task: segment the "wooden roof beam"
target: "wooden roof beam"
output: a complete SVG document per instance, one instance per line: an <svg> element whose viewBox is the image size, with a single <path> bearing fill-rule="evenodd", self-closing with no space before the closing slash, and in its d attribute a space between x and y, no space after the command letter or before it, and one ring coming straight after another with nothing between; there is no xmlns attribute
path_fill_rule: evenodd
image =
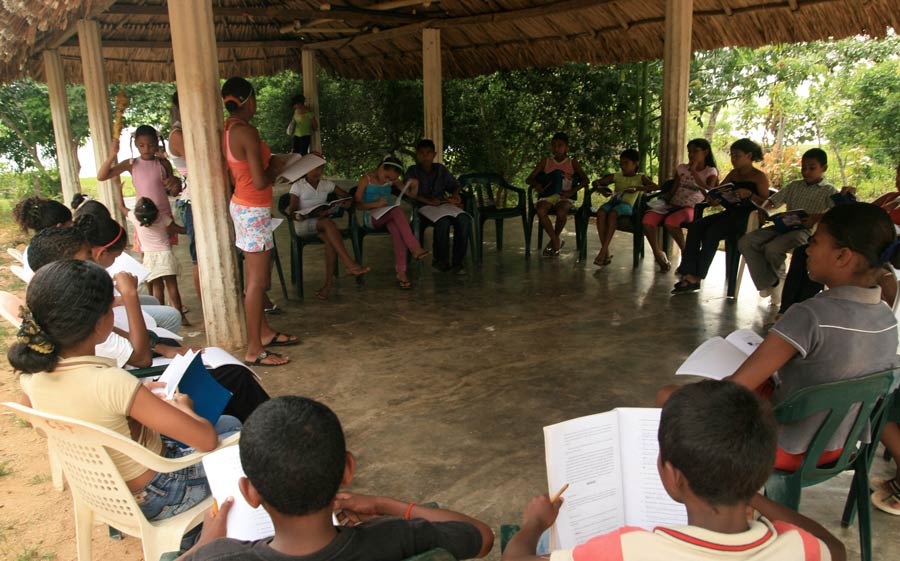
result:
<svg viewBox="0 0 900 561"><path fill-rule="evenodd" d="M218 41L216 45L218 49L268 48L274 49L295 48L300 48L304 47L303 43L298 40L277 40L271 41L259 40L257 41ZM102 49L171 49L171 40L107 40L102 41ZM63 45L65 47L79 47L77 37Z"/></svg>
<svg viewBox="0 0 900 561"><path fill-rule="evenodd" d="M346 20L376 22L397 24L402 22L419 21L425 19L424 16L412 14L365 9L348 6L331 6L329 10L324 11L311 9L304 10L290 9L284 9L277 7L214 7L214 17L240 17L244 16L261 17L268 17L282 19L314 19L326 16ZM168 13L166 5L122 5L114 4L102 12L113 15L141 15L168 18Z"/></svg>

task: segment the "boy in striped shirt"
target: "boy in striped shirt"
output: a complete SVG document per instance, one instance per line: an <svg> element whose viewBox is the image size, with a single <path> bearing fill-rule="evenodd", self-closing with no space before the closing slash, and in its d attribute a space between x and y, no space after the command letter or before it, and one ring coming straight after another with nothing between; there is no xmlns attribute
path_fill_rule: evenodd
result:
<svg viewBox="0 0 900 561"><path fill-rule="evenodd" d="M728 381L706 380L680 387L663 406L658 434L659 444L658 470L665 489L672 498L686 506L689 525L681 527L657 527L652 532L632 527L625 527L591 539L573 549L552 551L550 561L642 561L646 560L689 561L726 559L730 561L845 560L844 544L817 523L758 494L771 472L776 450L776 426L770 405L745 388ZM546 494L533 498L526 508L522 530L509 542L502 561L537 561L536 548L541 534L555 522L562 501L551 504Z"/></svg>

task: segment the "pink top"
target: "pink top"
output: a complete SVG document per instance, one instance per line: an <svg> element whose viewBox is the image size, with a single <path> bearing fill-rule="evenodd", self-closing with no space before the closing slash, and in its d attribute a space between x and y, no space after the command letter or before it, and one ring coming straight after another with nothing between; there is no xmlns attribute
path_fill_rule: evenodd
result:
<svg viewBox="0 0 900 561"><path fill-rule="evenodd" d="M134 227L134 231L140 242L140 251L144 252L171 251L171 241L166 229L167 225L171 222L171 217L166 218L160 215L155 223L149 226L142 226L132 211L127 217Z"/></svg>
<svg viewBox="0 0 900 561"><path fill-rule="evenodd" d="M147 160L140 158L133 158L131 172L137 198L148 198L154 202L160 214L160 220L164 217L172 218L172 211L168 196L163 182L166 176L166 170L158 159L154 158Z"/></svg>
<svg viewBox="0 0 900 561"><path fill-rule="evenodd" d="M567 157L562 161L558 163L553 157L547 159L543 171L545 173L550 173L554 171L559 170L563 172L563 175L566 180L571 180L573 177L574 171L571 158Z"/></svg>
<svg viewBox="0 0 900 561"><path fill-rule="evenodd" d="M698 175L704 180L704 185L696 185L696 179L691 172L689 165L682 163L677 166L676 173L678 175L681 185L697 187L708 188L706 182L710 176L718 176L718 170L714 167L708 166L698 172Z"/></svg>

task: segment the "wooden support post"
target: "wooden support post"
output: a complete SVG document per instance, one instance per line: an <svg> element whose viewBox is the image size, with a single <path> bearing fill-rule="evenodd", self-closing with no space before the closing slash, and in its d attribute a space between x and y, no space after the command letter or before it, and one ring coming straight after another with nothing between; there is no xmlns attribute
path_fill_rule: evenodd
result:
<svg viewBox="0 0 900 561"><path fill-rule="evenodd" d="M442 73L440 29L425 28L422 32L423 86L424 114L424 137L432 140L435 144L436 162L442 162L443 144L442 95Z"/></svg>
<svg viewBox="0 0 900 561"><path fill-rule="evenodd" d="M189 181L196 241L205 326L208 344L233 351L247 348L243 302L238 276L232 221L228 209L230 196L222 152L223 108L220 90L216 44L211 0L179 0L167 3L168 9L180 111L185 143L185 157L189 167Z"/></svg>
<svg viewBox="0 0 900 561"><path fill-rule="evenodd" d="M693 0L666 0L666 6L662 113L660 147L660 167L659 180L660 184L674 175L675 169L682 157L685 143L690 74Z"/></svg>
<svg viewBox="0 0 900 561"><path fill-rule="evenodd" d="M304 49L301 53L301 71L302 75L304 96L306 100L306 104L312 111L319 128L312 132L311 147L311 151L322 152L321 139L321 128L320 113L318 91L318 68L315 51Z"/></svg>
<svg viewBox="0 0 900 561"><path fill-rule="evenodd" d="M48 87L51 115L53 126L57 157L57 164L60 176L63 200L66 205L70 204L73 196L81 191L76 147L73 141L69 117L69 112L66 91L66 84L62 62L58 50L44 50L43 56L46 79Z"/></svg>
<svg viewBox="0 0 900 561"><path fill-rule="evenodd" d="M78 20L77 25L89 126L95 161L98 168L108 158L111 142L111 109L106 76L102 54L99 24L94 20ZM115 220L124 225L125 218L120 211L118 189L112 180L98 182L98 194L100 202L106 206Z"/></svg>

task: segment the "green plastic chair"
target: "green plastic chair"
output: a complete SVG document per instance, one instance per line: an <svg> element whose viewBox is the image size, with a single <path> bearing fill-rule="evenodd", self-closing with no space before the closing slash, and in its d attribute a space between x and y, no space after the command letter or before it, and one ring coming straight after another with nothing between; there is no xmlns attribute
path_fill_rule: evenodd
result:
<svg viewBox="0 0 900 561"><path fill-rule="evenodd" d="M586 243L587 245L586 232L587 228L581 228L581 222L585 220L589 220L590 215L591 193L590 189L581 189L579 194L582 199L580 204L573 205L569 215L574 218L575 222L576 240L576 260L580 262L583 261L586 255ZM529 229L535 228L534 224L534 220L536 216L536 205L538 197L538 192L530 185L527 192ZM543 244L543 238L544 232L542 227L538 223L537 228L537 250L542 252ZM574 177L573 187L578 187L578 178Z"/></svg>
<svg viewBox="0 0 900 561"><path fill-rule="evenodd" d="M494 220L495 224L497 250L502 252L503 242L503 221L510 219L520 219L523 226L526 258L530 257L531 223L528 219L526 190L508 184L503 177L496 173L486 172L477 172L463 175L459 177L459 181L462 186L474 198L473 216L477 225L475 229L477 236L476 244L477 250L477 263L483 263L484 224L488 220ZM512 207L497 207L496 203L502 189L517 196L516 204Z"/></svg>
<svg viewBox="0 0 900 561"><path fill-rule="evenodd" d="M363 263L363 242L366 237L371 236L390 236L390 233L384 228L378 229L374 229L366 227L361 215L358 215L355 209L351 209L349 213L349 231L355 259L357 263ZM355 277L358 284L364 284L365 280L363 275ZM355 199L355 193L359 187L354 187L349 191L349 195ZM396 195L396 188L394 190Z"/></svg>
<svg viewBox="0 0 900 561"><path fill-rule="evenodd" d="M800 468L796 472L774 471L765 485L766 496L797 511L799 507L802 488L824 482L847 470L854 471L851 489L855 489L856 508L859 514L859 527L861 558L865 561L871 560L871 509L868 474L872 453L871 448L876 447L884 423L886 406L890 403L887 393L893 381L894 371L890 370L858 378L829 383L803 389L775 407L775 416L780 425L795 423L818 413L827 412L826 416L810 443ZM859 410L839 458L834 462L821 466L816 465L829 441L843 420L857 404ZM868 423L871 427L872 444L857 442Z"/></svg>
<svg viewBox="0 0 900 561"><path fill-rule="evenodd" d="M631 216L619 216L617 222L617 231L623 231L632 233L632 254L633 268L637 268L644 255L644 239L642 223L643 214L646 210L645 195L641 192L635 202ZM596 217L599 208L593 209L591 203L591 197L596 190L590 188L585 194L585 201L579 209L580 217L576 221L576 227L581 228L581 238L583 242L580 248L580 260L584 262L587 258L587 232L591 217Z"/></svg>
<svg viewBox="0 0 900 561"><path fill-rule="evenodd" d="M461 191L461 195L464 209L466 213L473 217L469 234L469 250L466 257L475 266L478 260L476 254L478 246L476 236L476 214L474 198L468 191ZM420 245L425 248L425 232L428 227L433 227L433 224L424 220L417 210L427 205L410 199L413 209L413 215L411 221L411 227L414 235L419 241Z"/></svg>

